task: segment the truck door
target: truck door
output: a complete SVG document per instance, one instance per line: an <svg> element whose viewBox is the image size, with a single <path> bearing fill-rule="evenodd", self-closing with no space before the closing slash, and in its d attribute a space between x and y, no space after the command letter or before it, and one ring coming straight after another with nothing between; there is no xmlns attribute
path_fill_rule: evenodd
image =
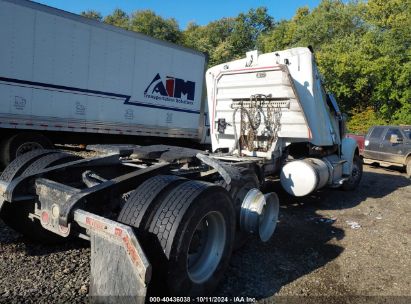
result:
<svg viewBox="0 0 411 304"><path fill-rule="evenodd" d="M382 155L380 150L380 146L384 129L384 127L376 126L369 132L366 138L365 143L364 158L367 158L375 160L382 160Z"/></svg>
<svg viewBox="0 0 411 304"><path fill-rule="evenodd" d="M389 128L384 137L380 145L381 152L383 155L383 161L395 163L402 163L404 155L404 137L402 133L398 128Z"/></svg>

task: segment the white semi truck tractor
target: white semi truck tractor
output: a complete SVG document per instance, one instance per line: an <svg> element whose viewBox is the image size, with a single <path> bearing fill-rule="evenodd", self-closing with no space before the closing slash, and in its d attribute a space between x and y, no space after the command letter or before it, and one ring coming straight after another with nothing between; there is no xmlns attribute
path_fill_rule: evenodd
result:
<svg viewBox="0 0 411 304"><path fill-rule="evenodd" d="M261 159L260 171L263 176L279 174L282 186L290 195L303 196L325 186L349 188L355 188L361 178L362 166L358 148L354 140L345 138L345 125L343 116L333 95L325 93L311 48L295 48L261 55L258 51L247 52L247 58L215 66L206 72L208 100L210 112L211 138L213 151L225 152L224 160L243 159Z"/></svg>
<svg viewBox="0 0 411 304"><path fill-rule="evenodd" d="M340 187L349 191L358 186L362 175L362 164L356 142L344 137L344 119L333 96L324 91L313 53L309 48L296 48L265 54L254 51L247 53L245 58L212 67L205 73L210 126L211 151L164 144L121 149L116 153L90 158L83 158L57 150L34 150L19 156L9 164L0 176L0 215L4 222L15 230L36 241L50 243L68 241L77 236L91 242L91 261L90 300L100 302L126 301L131 302L143 302L148 290L150 295L156 294L156 283L164 294L176 296L192 296L211 295L227 268L234 249L244 244L244 240L253 235L264 242L272 237L278 220L279 202L276 193L264 193L260 190L267 177L280 177L281 186L291 195L304 196L323 187ZM164 102L163 95L169 84L158 79L140 88L144 93ZM144 68L135 69L136 79L153 78L151 60ZM193 67L189 78L203 79L205 70ZM160 58L159 69L177 63L172 57ZM154 45L148 52L143 44L140 52L148 56L156 56ZM13 5L22 1L1 0L0 4ZM191 54L185 51L178 55L191 60ZM62 19L72 18L58 11ZM199 122L202 114L201 110L196 114Z"/></svg>

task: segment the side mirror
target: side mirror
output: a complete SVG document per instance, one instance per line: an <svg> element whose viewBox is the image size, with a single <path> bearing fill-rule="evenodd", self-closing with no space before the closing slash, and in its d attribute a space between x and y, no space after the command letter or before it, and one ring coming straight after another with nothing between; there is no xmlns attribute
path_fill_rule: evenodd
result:
<svg viewBox="0 0 411 304"><path fill-rule="evenodd" d="M402 143L403 139L402 141L402 138L399 138L397 134L391 134L390 139L390 143L395 144Z"/></svg>

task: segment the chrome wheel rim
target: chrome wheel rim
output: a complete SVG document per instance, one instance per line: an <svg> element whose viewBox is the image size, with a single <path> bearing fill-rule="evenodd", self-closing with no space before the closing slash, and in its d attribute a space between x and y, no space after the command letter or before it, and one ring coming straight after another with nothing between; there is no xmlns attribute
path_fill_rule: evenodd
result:
<svg viewBox="0 0 411 304"><path fill-rule="evenodd" d="M190 279L195 283L200 284L208 280L212 275L218 266L223 254L226 242L226 236L227 232L224 218L221 212L213 211L206 214L197 225L190 239L187 257L187 269Z"/></svg>

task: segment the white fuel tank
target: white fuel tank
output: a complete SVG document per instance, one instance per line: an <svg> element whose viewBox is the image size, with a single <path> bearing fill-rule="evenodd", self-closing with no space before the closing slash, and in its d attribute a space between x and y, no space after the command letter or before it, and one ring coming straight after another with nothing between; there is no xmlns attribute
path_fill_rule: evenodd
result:
<svg viewBox="0 0 411 304"><path fill-rule="evenodd" d="M326 185L330 177L329 168L324 160L313 158L305 158L307 159L293 161L285 165L282 169L280 179L282 187L290 194L298 197L307 195L314 191L323 187Z"/></svg>

